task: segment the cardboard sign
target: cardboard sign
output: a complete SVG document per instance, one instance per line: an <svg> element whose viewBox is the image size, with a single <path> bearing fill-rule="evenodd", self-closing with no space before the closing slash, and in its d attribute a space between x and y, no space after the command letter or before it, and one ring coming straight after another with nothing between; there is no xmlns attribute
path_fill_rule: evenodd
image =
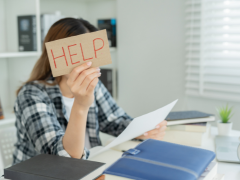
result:
<svg viewBox="0 0 240 180"><path fill-rule="evenodd" d="M74 67L78 66L86 62L91 61L92 63L92 67L97 67L113 63L112 62L111 57L106 30L99 31L70 37L62 39L49 42L45 43L47 51L53 76L54 77L64 75L70 73Z"/></svg>

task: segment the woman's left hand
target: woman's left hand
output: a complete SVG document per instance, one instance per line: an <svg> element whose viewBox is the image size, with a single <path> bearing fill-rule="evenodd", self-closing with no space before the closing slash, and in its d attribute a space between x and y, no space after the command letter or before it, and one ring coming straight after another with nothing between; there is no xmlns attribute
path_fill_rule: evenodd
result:
<svg viewBox="0 0 240 180"><path fill-rule="evenodd" d="M165 134L165 131L167 127L166 128L167 124L167 121L165 120L163 121L156 126L156 129L154 129L145 133L142 135L136 138L137 139L149 139L149 138L158 140L162 140Z"/></svg>

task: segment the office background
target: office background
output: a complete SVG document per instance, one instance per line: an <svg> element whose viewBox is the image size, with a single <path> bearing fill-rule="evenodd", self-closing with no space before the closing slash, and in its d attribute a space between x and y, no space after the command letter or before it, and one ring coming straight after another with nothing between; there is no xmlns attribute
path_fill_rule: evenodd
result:
<svg viewBox="0 0 240 180"><path fill-rule="evenodd" d="M186 93L187 75L187 60L186 41L187 23L186 18L188 1L184 0L40 0L40 13L53 13L58 10L65 16L79 16L91 22L92 24L97 25L97 19L112 18L117 18L117 36L118 42L117 47L111 51L114 67L117 71L117 102L127 113L134 117L141 115L159 108L176 99L180 99L173 110L197 110L206 112L216 114L216 108L228 104L234 107L234 115L232 119L234 129L240 130L240 108L239 101L228 99L208 97L204 97L197 95L190 95ZM17 20L17 15L30 15L35 13L35 0L0 0L0 97L5 112L13 107L15 98L15 91L20 86L21 82L27 79L38 56L19 55L14 56L12 52L18 52L18 43Z"/></svg>

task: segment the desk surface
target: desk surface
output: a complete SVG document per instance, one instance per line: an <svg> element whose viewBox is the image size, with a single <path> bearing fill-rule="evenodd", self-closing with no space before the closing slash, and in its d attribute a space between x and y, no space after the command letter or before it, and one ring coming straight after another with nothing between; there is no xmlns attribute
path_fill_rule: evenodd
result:
<svg viewBox="0 0 240 180"><path fill-rule="evenodd" d="M234 163L228 163L218 162L218 173L221 174L225 174L225 180L240 180L240 164ZM203 143L202 148L214 151L215 153L214 139L218 132L216 127L212 127L211 130L211 135L209 139ZM233 130L231 133L231 136L235 136L240 137L240 131Z"/></svg>
<svg viewBox="0 0 240 180"><path fill-rule="evenodd" d="M126 142L122 144L115 147L96 156L89 160L91 160L106 163L106 167L107 167L117 160L117 159L121 157L122 153L121 151L116 151L119 150L124 150L135 147L138 143L136 142ZM240 180L240 164L232 163L228 163L218 162L218 173L221 174L225 174L225 180ZM216 126L211 128L211 133L208 139L204 141L202 146L201 148L207 149L215 152L214 139L217 134L217 130ZM101 138L103 140L103 144L107 143L113 139L111 136L106 135L102 135ZM240 131L237 131L233 130L231 136L240 136ZM4 178L0 178L0 180L5 180Z"/></svg>

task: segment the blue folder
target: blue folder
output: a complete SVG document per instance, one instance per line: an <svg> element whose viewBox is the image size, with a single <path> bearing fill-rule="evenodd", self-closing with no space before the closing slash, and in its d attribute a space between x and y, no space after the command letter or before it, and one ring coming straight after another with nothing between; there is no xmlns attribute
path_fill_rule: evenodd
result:
<svg viewBox="0 0 240 180"><path fill-rule="evenodd" d="M207 167L211 161L215 158L215 153L211 151L187 146L170 143L151 139L148 139L138 145L135 149L131 149L125 152L121 158L103 172L103 174L108 174L113 175L139 180L197 180Z"/></svg>

